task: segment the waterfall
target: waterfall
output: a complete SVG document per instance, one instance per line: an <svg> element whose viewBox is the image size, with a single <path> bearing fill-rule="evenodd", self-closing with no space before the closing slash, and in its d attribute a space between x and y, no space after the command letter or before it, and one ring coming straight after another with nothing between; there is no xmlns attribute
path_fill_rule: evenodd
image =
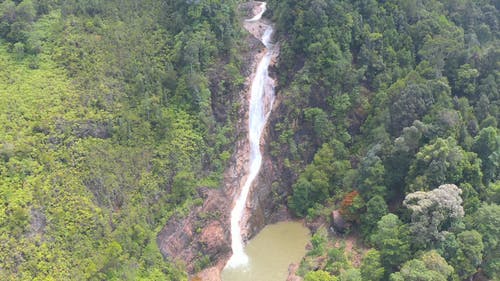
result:
<svg viewBox="0 0 500 281"><path fill-rule="evenodd" d="M269 25L259 22L266 9L266 3L262 2L260 6L260 12L246 22L257 22L265 28L263 35L260 39L266 48L265 53L258 65L251 86L251 93L249 105L248 137L250 146L249 153L249 173L237 199L236 203L230 215L231 227L232 248L233 254L225 267L236 267L248 264L248 258L244 251L244 245L241 232L242 227L241 222L250 188L258 174L262 163L262 156L260 148L260 144L261 136L271 110L274 99L274 82L268 75L268 68L273 55L273 44L270 43L273 28Z"/></svg>
<svg viewBox="0 0 500 281"><path fill-rule="evenodd" d="M262 16L266 10L267 8L267 4L266 2L262 2L261 6L260 7L261 11L254 16L253 18L245 20L248 22L251 22L260 20Z"/></svg>

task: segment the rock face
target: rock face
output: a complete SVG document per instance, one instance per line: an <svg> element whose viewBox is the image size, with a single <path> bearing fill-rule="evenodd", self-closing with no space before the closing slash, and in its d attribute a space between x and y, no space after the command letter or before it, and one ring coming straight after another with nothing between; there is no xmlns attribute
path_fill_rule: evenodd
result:
<svg viewBox="0 0 500 281"><path fill-rule="evenodd" d="M200 272L190 280L193 281L220 281L221 279L220 269L219 269L216 267L210 267Z"/></svg>
<svg viewBox="0 0 500 281"><path fill-rule="evenodd" d="M346 222L342 216L339 210L334 210L332 213L332 225L335 230L336 231L340 233L344 233L344 232L349 225Z"/></svg>
<svg viewBox="0 0 500 281"><path fill-rule="evenodd" d="M249 214L247 226L248 238L251 238L259 232L265 225L276 222L286 220L292 217L280 200L284 198L279 195L280 191L276 189L273 189L273 182L277 182L279 173L276 169L276 166L269 155L263 154L263 165L260 173L254 184L253 188L251 189L249 197L247 214Z"/></svg>
<svg viewBox="0 0 500 281"><path fill-rule="evenodd" d="M211 262L218 267L222 268L225 262L219 262L227 259L231 250L230 243L230 233L226 226L228 221L227 212L227 200L225 195L220 190L203 190L202 198L205 198L203 206L194 207L186 217L175 216L169 220L156 239L162 254L167 258L176 261L185 262L187 271L192 274L195 270L196 261L203 255L209 256Z"/></svg>

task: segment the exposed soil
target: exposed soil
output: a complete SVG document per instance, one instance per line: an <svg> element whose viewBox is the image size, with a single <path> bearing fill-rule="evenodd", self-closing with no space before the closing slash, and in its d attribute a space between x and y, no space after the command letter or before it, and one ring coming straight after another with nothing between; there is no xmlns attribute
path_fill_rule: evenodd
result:
<svg viewBox="0 0 500 281"><path fill-rule="evenodd" d="M287 281L301 281L303 280L300 276L296 275L298 270L299 266L298 264L293 263L289 265L288 272L288 276L286 280Z"/></svg>

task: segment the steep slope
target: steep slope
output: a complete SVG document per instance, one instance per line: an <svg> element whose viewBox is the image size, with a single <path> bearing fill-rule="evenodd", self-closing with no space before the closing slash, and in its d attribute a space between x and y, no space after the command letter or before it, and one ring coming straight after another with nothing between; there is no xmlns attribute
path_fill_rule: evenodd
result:
<svg viewBox="0 0 500 281"><path fill-rule="evenodd" d="M184 267L164 261L157 246L156 235L171 216L183 213L200 202L203 191L218 187L238 136L234 130L238 112L237 96L244 81L239 46L240 28L236 21L236 1L129 1L35 1L26 0L0 2L1 107L0 130L0 226L1 252L0 280L32 280L50 278L58 280L133 280L144 279L183 280L187 278Z"/></svg>
<svg viewBox="0 0 500 281"><path fill-rule="evenodd" d="M281 102L271 123L271 152L279 175L273 184L277 200L285 201L295 215L309 220L332 221L332 211L338 211L350 227L347 231L356 233L369 246L373 247L365 265L356 268L342 251L326 247L335 239L331 232L313 237L313 249L299 270L303 276L309 271L324 270L310 275L328 278L332 275L342 280L389 280L411 280L431 274L462 280L485 275L494 280L499 274L494 259L499 257L483 246L491 242L488 234L477 235L477 231L486 226L472 222L479 216L499 205L498 189L500 175L499 154L499 54L500 22L498 1L406 1L400 0L378 1L297 1L284 1L268 1L281 45L281 53L277 64L280 86L277 94ZM455 184L461 190L459 202L466 216L456 219L454 210L444 207L445 196L438 197L440 187ZM435 199L428 213L414 211L426 204L412 208L411 198L425 195ZM441 264L439 275L427 263L433 258ZM429 216L441 224L425 227ZM493 221L486 224L494 233L499 223ZM390 242L382 238L393 230ZM419 270L408 270L419 265ZM445 220L438 219L438 212Z"/></svg>

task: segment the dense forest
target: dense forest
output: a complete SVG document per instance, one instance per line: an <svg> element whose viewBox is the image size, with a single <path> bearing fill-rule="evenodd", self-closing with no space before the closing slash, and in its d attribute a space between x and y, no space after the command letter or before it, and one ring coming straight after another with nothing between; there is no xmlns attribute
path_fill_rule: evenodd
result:
<svg viewBox="0 0 500 281"><path fill-rule="evenodd" d="M291 195L284 199L297 216L312 220L319 217L330 219L332 210L338 210L350 226L347 231L358 235L369 249L359 267L354 266L345 253L331 246L331 239L325 231L318 231L312 238L312 249L301 265L300 272L308 281L317 280L470 280L473 276L477 279L500 280L500 133L498 123L500 116L500 98L498 86L500 82L500 2L493 0L476 1L464 0L351 0L291 0L287 1L270 1L269 6L282 43L277 72L282 102L280 113L276 115L271 153L278 159L283 154L286 178L293 178Z"/></svg>
<svg viewBox="0 0 500 281"><path fill-rule="evenodd" d="M239 96L247 75L242 54L247 51L236 0L0 0L0 280L187 280L183 265L164 260L155 241L158 233L172 215L187 213L192 206L202 204L198 188L219 188L237 139ZM320 229L311 238L311 248L298 270L306 281L403 280L500 280L500 271L500 69L500 2L496 0L269 0L266 16L274 21L281 52L274 71L278 79L279 106L271 119L269 152L275 161L283 164L283 179L272 186L280 190L275 202L286 204L295 215L308 221L331 218L331 212L338 209L350 227L346 231L355 234L368 249L359 265L354 265L345 252L333 247L329 230ZM202 261L197 268L208 266Z"/></svg>

